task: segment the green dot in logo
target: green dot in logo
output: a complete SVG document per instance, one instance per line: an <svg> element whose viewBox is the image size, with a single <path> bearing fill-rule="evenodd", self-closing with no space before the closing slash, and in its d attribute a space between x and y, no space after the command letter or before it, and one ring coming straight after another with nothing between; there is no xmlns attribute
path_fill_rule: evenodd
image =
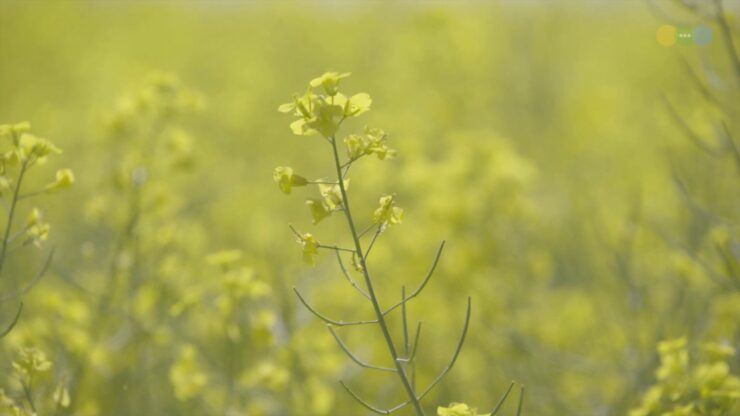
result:
<svg viewBox="0 0 740 416"><path fill-rule="evenodd" d="M677 44L684 46L688 46L693 45L693 32L692 28L688 27L679 27L677 31Z"/></svg>
<svg viewBox="0 0 740 416"><path fill-rule="evenodd" d="M693 39L696 45L700 46L704 46L708 45L711 41L713 37L713 33L710 27L703 25L701 25L694 28L693 35Z"/></svg>
<svg viewBox="0 0 740 416"><path fill-rule="evenodd" d="M656 38L658 42L661 46L668 47L673 46L676 42L677 38L676 33L676 28L671 25L663 25L658 28L656 34Z"/></svg>

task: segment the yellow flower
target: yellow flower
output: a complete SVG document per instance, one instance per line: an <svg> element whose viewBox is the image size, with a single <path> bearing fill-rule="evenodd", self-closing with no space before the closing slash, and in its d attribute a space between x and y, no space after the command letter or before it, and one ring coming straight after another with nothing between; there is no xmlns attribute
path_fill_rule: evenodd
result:
<svg viewBox="0 0 740 416"><path fill-rule="evenodd" d="M61 169L56 172L56 178L55 182L49 184L45 187L45 191L49 192L54 190L63 189L71 187L74 183L75 179L74 174L70 169Z"/></svg>
<svg viewBox="0 0 740 416"><path fill-rule="evenodd" d="M437 415L440 416L490 416L490 413L482 414L477 413L477 409L469 407L467 404L461 403L452 403L447 407L443 407L441 406L437 408Z"/></svg>
<svg viewBox="0 0 740 416"><path fill-rule="evenodd" d="M52 153L60 154L61 150L59 149L46 139L40 138L28 133L24 133L20 137L17 149L17 155L19 160L28 160L33 156L35 156L38 163L44 163L48 155Z"/></svg>
<svg viewBox="0 0 740 416"><path fill-rule="evenodd" d="M310 199L306 201L306 205L309 207L312 217L314 225L318 223L325 218L331 215L331 212L323 201L318 199Z"/></svg>
<svg viewBox="0 0 740 416"><path fill-rule="evenodd" d="M314 256L318 255L319 242L314 238L312 234L308 233L304 233L296 241L303 246L303 260L310 265L314 265L315 261Z"/></svg>
<svg viewBox="0 0 740 416"><path fill-rule="evenodd" d="M41 211L37 208L33 208L30 214L29 215L27 222L27 227L31 227L38 224L42 222L42 216Z"/></svg>
<svg viewBox="0 0 740 416"><path fill-rule="evenodd" d="M375 211L373 215L373 221L377 224L390 224L388 225L399 224L402 222L404 212L402 208L395 206L394 196L390 195L384 195L379 199L380 206Z"/></svg>
<svg viewBox="0 0 740 416"><path fill-rule="evenodd" d="M276 183L277 182L279 187L282 192L286 194L290 194L293 186L299 187L307 185L308 181L304 177L294 174L293 169L289 167L278 167L274 169L273 178Z"/></svg>
<svg viewBox="0 0 740 416"><path fill-rule="evenodd" d="M8 140L15 145L17 145L21 135L30 131L30 123L26 122L19 123L13 124L0 125L0 139L4 140Z"/></svg>
<svg viewBox="0 0 740 416"><path fill-rule="evenodd" d="M359 93L352 96L346 103L344 107L344 115L347 117L356 117L370 110L372 100L369 94L365 93Z"/></svg>
<svg viewBox="0 0 740 416"><path fill-rule="evenodd" d="M323 198L325 203L329 210L335 210L343 205L343 200L340 186L337 184L319 184L319 190ZM344 180L345 189L347 189L349 185L349 178Z"/></svg>
<svg viewBox="0 0 740 416"><path fill-rule="evenodd" d="M299 118L291 123L290 127L294 134L307 136L319 133L328 138L335 135L342 120L348 117L354 117L369 111L372 101L369 95L365 93L355 94L349 98L338 92L339 81L349 75L349 73L340 74L335 72L328 72L310 82L307 92L302 96L294 96L292 102L281 104L277 110L284 113L290 113ZM316 94L311 89L323 86L326 95Z"/></svg>
<svg viewBox="0 0 740 416"><path fill-rule="evenodd" d="M315 78L310 82L310 86L314 88L321 86L323 86L325 91L328 96L335 96L338 92L338 88L340 80L349 76L350 73L327 72L319 77Z"/></svg>
<svg viewBox="0 0 740 416"><path fill-rule="evenodd" d="M363 156L374 154L381 160L394 157L397 151L388 147L386 143L387 134L382 129L365 127L365 133L363 136L352 134L345 138L344 141L347 146L347 151L350 159L355 160Z"/></svg>
<svg viewBox="0 0 740 416"><path fill-rule="evenodd" d="M42 242L47 240L50 229L50 225L48 223L44 223L42 214L38 208L34 208L29 215L26 225L26 233L28 237L28 241L40 247L41 243Z"/></svg>

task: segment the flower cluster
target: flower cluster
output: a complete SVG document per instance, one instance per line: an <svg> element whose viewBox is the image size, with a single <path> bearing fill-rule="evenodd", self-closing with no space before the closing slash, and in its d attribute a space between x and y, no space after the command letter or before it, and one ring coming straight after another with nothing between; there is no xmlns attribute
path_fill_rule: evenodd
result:
<svg viewBox="0 0 740 416"><path fill-rule="evenodd" d="M9 206L14 211L17 203L22 199L71 187L75 180L73 172L69 169L61 169L56 172L55 179L38 190L26 193L22 192L23 181L34 166L46 164L49 156L62 153L63 152L47 139L35 136L30 131L30 124L25 122L9 125L0 125L0 142L9 144L10 148L0 153L0 197L7 198ZM37 208L32 208L29 218L23 231L27 238L23 241L23 245L31 243L39 247L42 242L47 240L50 228L49 224L42 221L41 211ZM14 240L13 236L9 236L2 242L3 246L10 244ZM7 224L8 232L12 224ZM4 260L0 258L0 262Z"/></svg>
<svg viewBox="0 0 740 416"><path fill-rule="evenodd" d="M347 149L347 153L351 161L355 160L367 155L376 155L378 159L382 160L396 156L396 150L388 147L386 143L387 134L382 129L367 127L366 125L363 135L351 134L344 139Z"/></svg>
<svg viewBox="0 0 740 416"><path fill-rule="evenodd" d="M369 95L365 93L360 93L347 97L339 92L339 84L341 79L348 77L349 73L328 72L312 80L305 94L301 96L295 95L293 101L280 106L279 111L285 113L291 113L299 118L290 125L293 134L307 136L319 133L327 138L335 135L340 125L345 119L358 116L369 111L372 101ZM323 94L314 90L322 86Z"/></svg>
<svg viewBox="0 0 740 416"><path fill-rule="evenodd" d="M350 75L349 73L328 72L311 81L304 95L294 95L293 101L279 106L278 111L291 114L298 118L289 126L296 135L308 136L319 134L336 148L336 136L340 126L345 120L359 116L370 110L372 99L367 93L358 93L348 97L339 91L340 81ZM382 129L365 126L362 134L350 134L343 139L348 159L337 167L342 173L342 186L338 181L324 178L311 180L295 173L291 167L280 166L274 169L273 178L283 193L290 194L294 187L302 187L312 184L317 185L319 197L308 198L305 203L308 208L314 225L331 216L334 212L343 211L345 202L341 187L348 188L350 180L346 177L350 166L355 162L365 156L375 155L380 161L396 156L396 151L387 146L387 134ZM372 216L372 223L383 226L402 223L403 210L396 206L394 196L384 195L380 200L379 206ZM297 234L297 241L303 248L303 257L307 263L312 264L320 246L311 233Z"/></svg>
<svg viewBox="0 0 740 416"><path fill-rule="evenodd" d="M643 397L641 405L630 412L630 416L659 416L722 415L731 410L740 397L740 378L731 374L728 362L736 353L729 345L712 343L701 345L698 363L694 363L688 349L686 337L662 342L657 345L660 358L660 365L656 372L657 384L650 387Z"/></svg>
<svg viewBox="0 0 740 416"><path fill-rule="evenodd" d="M61 150L48 140L38 137L30 132L30 125L27 121L21 123L0 125L0 197L7 208L7 218L0 239L0 273L4 268L8 255L15 249L31 245L39 247L49 238L50 225L43 221L42 211L36 207L31 208L25 224L17 230L16 223L21 201L43 194L70 187L74 182L74 176L71 170L67 169L58 170L55 179L39 189L28 192L23 189L24 182L30 175L30 171L38 166L45 164L51 155L61 154ZM19 306L15 319L10 324L0 322L0 339L8 334L16 324L21 311ZM2 298L8 301L17 295L12 294ZM42 277L46 269L45 265L38 277ZM23 290L17 289L14 294L20 295ZM51 258L51 251L46 264Z"/></svg>

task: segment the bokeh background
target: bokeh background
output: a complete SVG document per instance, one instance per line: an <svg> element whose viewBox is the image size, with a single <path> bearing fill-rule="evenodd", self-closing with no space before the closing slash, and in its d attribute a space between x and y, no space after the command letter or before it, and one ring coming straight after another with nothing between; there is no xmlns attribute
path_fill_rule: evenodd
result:
<svg viewBox="0 0 740 416"><path fill-rule="evenodd" d="M409 308L410 320L425 322L419 353L419 384L426 384L446 364L460 334L467 294L473 295L473 315L467 342L454 370L425 400L429 412L452 401L466 401L482 411L493 407L512 379L527 385L527 415L622 415L638 405L659 364L656 343L685 336L692 347L707 341L740 347L740 72L720 23L713 18L714 2L634 1L572 1L424 2L74 2L0 1L0 123L30 122L34 133L50 139L65 152L39 169L40 184L59 167L72 167L77 180L72 190L21 203L22 214L39 205L52 227L49 242L15 252L0 281L0 290L8 292L30 280L53 245L56 258L43 280L24 296L25 310L15 330L0 345L0 383L9 396L23 398L10 367L21 345L43 350L54 365L36 383L34 392L41 415L368 415L336 383L341 378L374 403L391 405L404 397L394 377L363 371L346 358L322 323L299 305L291 289L296 286L327 315L348 320L368 318L372 311L342 278L330 252L320 255L315 268L304 264L288 223L327 242L348 243L340 216L313 226L303 200L316 191L297 189L287 198L272 181L272 168L283 164L312 179L332 175L330 150L320 138L294 136L278 106L305 90L308 80L330 70L353 72L341 89L373 96L373 111L345 126L348 132L368 125L384 128L399 156L385 163L369 159L352 171L352 207L367 222L382 192L395 193L406 212L404 223L383 234L369 260L386 306L400 298L400 286L415 287L425 274L441 239L448 243L434 279ZM655 32L664 25L710 27L714 36L709 45L660 45ZM381 363L388 361L377 329L352 327L341 334L366 359ZM738 3L725 1L724 18L737 43ZM70 407L57 408L52 395L61 379L72 397ZM0 305L1 322L9 321L19 305L16 300ZM736 374L740 360L727 359ZM512 415L515 399L503 408Z"/></svg>

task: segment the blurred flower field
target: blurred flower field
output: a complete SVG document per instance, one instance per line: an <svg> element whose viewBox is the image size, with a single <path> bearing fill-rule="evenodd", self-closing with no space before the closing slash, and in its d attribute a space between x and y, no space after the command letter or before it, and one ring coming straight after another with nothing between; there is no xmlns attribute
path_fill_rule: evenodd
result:
<svg viewBox="0 0 740 416"><path fill-rule="evenodd" d="M336 416L374 414L341 388L340 379L358 396L385 409L408 399L407 382L427 387L453 358L454 366L420 403L426 415L637 416L732 416L740 413L740 52L740 4L731 0L414 2L48 1L0 0L0 371L0 416L224 415L229 416ZM389 307L382 328L328 326L313 312L345 322L368 320ZM372 256L356 256L357 233L345 220L347 195L364 244L371 240ZM701 42L685 42L686 28L701 27ZM423 292L398 308L393 305L422 284ZM389 354L385 330L407 360ZM413 402L392 414L419 416ZM358 367L357 356L390 372ZM467 296L471 297L470 321L465 321ZM371 269L373 290L364 284ZM462 349L455 354L465 322ZM521 384L527 387L519 410Z"/></svg>

